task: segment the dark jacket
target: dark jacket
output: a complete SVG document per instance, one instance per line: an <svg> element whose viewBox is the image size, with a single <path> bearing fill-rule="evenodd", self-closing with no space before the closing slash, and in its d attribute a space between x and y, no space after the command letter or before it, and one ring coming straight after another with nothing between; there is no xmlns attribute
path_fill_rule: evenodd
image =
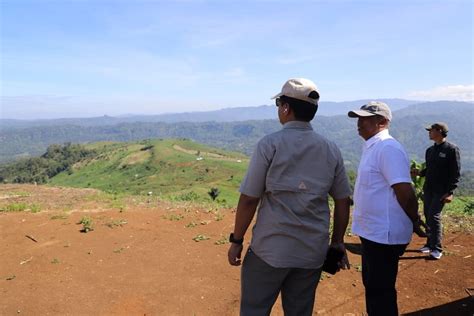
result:
<svg viewBox="0 0 474 316"><path fill-rule="evenodd" d="M427 149L425 154L426 164L426 168L421 172L420 176L425 176L424 191L442 194L451 193L456 189L459 181L461 164L460 163L460 156L458 147L455 145L447 141L439 145L435 144Z"/></svg>

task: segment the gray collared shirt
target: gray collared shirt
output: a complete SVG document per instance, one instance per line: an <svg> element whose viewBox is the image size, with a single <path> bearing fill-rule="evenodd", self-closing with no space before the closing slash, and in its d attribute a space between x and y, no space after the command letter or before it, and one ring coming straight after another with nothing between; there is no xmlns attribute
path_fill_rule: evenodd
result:
<svg viewBox="0 0 474 316"><path fill-rule="evenodd" d="M340 151L336 145L313 131L310 122L292 121L285 124L281 130L264 137L258 143L250 162L249 168L240 188L241 193L249 196L261 198L251 244L251 248L260 258L273 267L318 268L323 265L329 241L329 232L330 212L328 204L328 194L337 199L349 197L351 192Z"/></svg>

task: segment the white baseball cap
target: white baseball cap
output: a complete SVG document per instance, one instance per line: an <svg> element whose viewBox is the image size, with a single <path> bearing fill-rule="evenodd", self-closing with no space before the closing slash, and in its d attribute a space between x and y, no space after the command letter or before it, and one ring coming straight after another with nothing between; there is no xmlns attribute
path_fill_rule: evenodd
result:
<svg viewBox="0 0 474 316"><path fill-rule="evenodd" d="M312 104L317 104L319 99L319 92L317 86L311 80L302 78L292 78L285 82L282 88L281 92L271 98L271 99L275 99L282 96L286 96L308 102ZM308 97L313 91L317 93L317 98Z"/></svg>

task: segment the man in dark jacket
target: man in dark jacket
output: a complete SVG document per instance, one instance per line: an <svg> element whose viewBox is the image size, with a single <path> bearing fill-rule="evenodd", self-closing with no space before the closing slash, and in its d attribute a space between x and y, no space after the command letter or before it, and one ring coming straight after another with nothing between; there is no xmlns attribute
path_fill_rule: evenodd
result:
<svg viewBox="0 0 474 316"><path fill-rule="evenodd" d="M431 258L439 260L442 256L442 250L441 241L442 237L441 212L445 204L451 202L453 198L453 192L457 187L460 176L460 156L458 147L446 140L448 129L447 123L437 122L426 128L429 133L429 138L434 141L434 145L428 148L425 155L426 167L418 174L425 177L424 189L424 212L428 228L427 231L428 237L425 246L419 250L424 253L429 253Z"/></svg>

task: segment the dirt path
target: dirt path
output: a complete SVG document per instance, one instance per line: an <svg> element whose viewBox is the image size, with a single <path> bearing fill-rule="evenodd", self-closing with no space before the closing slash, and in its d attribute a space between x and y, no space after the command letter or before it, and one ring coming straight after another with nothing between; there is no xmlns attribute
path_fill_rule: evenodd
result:
<svg viewBox="0 0 474 316"><path fill-rule="evenodd" d="M132 205L122 212L112 209L98 210L89 199L90 208L73 211L52 208L35 214L27 212L0 212L0 315L220 315L238 315L239 305L240 268L228 266L226 259L227 244L219 244L232 228L234 215L231 210L201 209L188 206L152 205ZM423 240L415 238L400 262L398 284L400 312L416 315L472 315L474 311L473 300L465 289L474 288L474 237L465 233L450 233L445 236L446 255L439 261L426 260L425 256L413 251L422 245ZM317 292L315 315L362 315L364 311L364 289L361 281L359 247L359 240L355 237L347 237L353 269L322 279ZM61 197L61 189L29 186L21 189L25 192L13 198L26 200L45 199L54 204L54 200ZM76 224L85 216L90 216L94 224L92 233L80 233L81 225ZM78 204L88 196L81 190L67 192ZM0 187L0 196L7 196L12 192L12 188ZM277 303L271 315L282 315L281 305ZM210 239L197 242L192 239L199 236ZM65 201L57 201L60 206Z"/></svg>

